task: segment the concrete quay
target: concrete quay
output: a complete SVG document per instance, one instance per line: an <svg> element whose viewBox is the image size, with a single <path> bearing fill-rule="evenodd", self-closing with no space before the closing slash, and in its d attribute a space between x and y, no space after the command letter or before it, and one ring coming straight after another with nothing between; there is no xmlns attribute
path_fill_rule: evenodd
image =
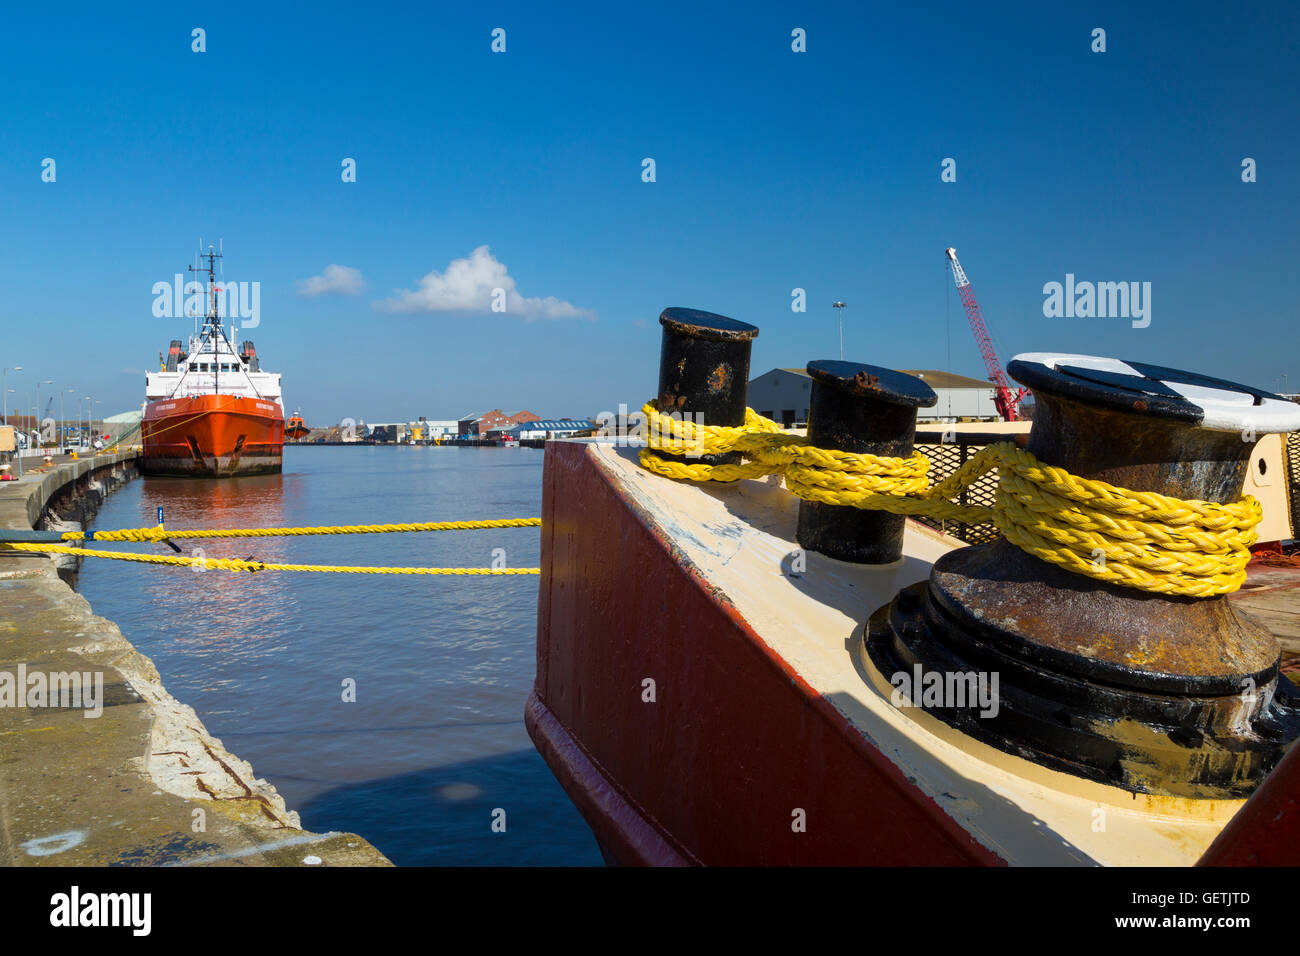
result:
<svg viewBox="0 0 1300 956"><path fill-rule="evenodd" d="M106 866L110 865L391 866L373 846L355 834L306 832L272 785L209 734L193 710L168 695L151 660L134 649L112 622L95 615L88 603L61 580L49 555L12 554L0 556L0 865ZM0 483L0 528L28 530L55 522L87 521L104 495L137 474L136 453L56 460L48 469L26 468L23 480ZM75 675L103 675L95 717L87 699L68 694L56 701L55 683ZM49 682L47 699L32 698L30 688ZM26 675L27 697L17 686L20 674Z"/></svg>

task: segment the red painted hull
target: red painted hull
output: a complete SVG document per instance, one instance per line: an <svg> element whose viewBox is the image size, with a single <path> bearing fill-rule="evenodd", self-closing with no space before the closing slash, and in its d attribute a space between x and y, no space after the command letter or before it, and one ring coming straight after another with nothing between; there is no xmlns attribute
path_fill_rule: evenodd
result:
<svg viewBox="0 0 1300 956"><path fill-rule="evenodd" d="M591 826L608 861L623 864L813 865L996 865L1004 862L959 826L771 649L658 530L619 494L582 443L548 442L545 467L537 677L525 718L536 746ZM644 679L655 679L656 702L642 700ZM795 832L795 811L804 810L806 832Z"/></svg>
<svg viewBox="0 0 1300 956"><path fill-rule="evenodd" d="M1009 861L989 846L1026 847L1015 839L989 843L958 822L760 636L717 585L713 585L662 528L586 443L550 442L545 463L537 676L524 716L536 747L591 827L608 862L638 865L1004 865ZM1300 857L1300 747L1295 747L1205 847L1199 865L1294 865ZM1041 820L1028 813L1011 819L1027 833L1037 833ZM946 795L988 800L988 789L972 782L970 792ZM654 680L654 702L644 699L647 678ZM1078 854L1061 858L1072 865L1088 858ZM791 825L802 810L804 833Z"/></svg>
<svg viewBox="0 0 1300 956"><path fill-rule="evenodd" d="M285 425L282 409L275 403L253 398L218 394L154 402L147 405L141 427L143 443L142 469L149 475L197 477L224 477L281 472Z"/></svg>

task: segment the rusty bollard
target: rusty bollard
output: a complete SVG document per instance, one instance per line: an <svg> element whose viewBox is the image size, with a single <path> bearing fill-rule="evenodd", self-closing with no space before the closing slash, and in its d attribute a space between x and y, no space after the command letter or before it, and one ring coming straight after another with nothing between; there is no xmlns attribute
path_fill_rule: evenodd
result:
<svg viewBox="0 0 1300 956"><path fill-rule="evenodd" d="M824 360L810 362L806 369L812 381L809 414L808 436L810 444L819 448L904 458L912 453L918 407L932 407L938 400L932 389L919 378L889 369L852 362ZM800 500L797 539L801 547L838 559L863 564L888 564L901 558L905 517L886 512Z"/></svg>
<svg viewBox="0 0 1300 956"><path fill-rule="evenodd" d="M663 311L659 321L663 328L657 401L660 412L677 415L703 425L736 426L744 423L752 342L759 332L756 326L713 313L683 308L668 308ZM662 458L711 465L741 462L739 454L680 456L660 452Z"/></svg>
<svg viewBox="0 0 1300 956"><path fill-rule="evenodd" d="M975 703L942 692L921 705L933 715L991 745L1061 771L1137 792L1201 798L1236 798L1249 794L1300 732L1297 690L1279 673L1280 645L1265 628L1236 611L1226 596L1202 599L1162 596L1075 574L1002 541L950 552L935 563L929 581L907 588L869 620L864 651L883 677L904 672L949 690L972 683L962 675L996 677L997 701ZM1044 463L1131 490L1225 503L1239 498L1257 436L1300 428L1300 407L1273 394L1193 373L1099 357L1034 353L1018 356L1007 368L1012 377L1033 389L1036 405L1027 449Z"/></svg>

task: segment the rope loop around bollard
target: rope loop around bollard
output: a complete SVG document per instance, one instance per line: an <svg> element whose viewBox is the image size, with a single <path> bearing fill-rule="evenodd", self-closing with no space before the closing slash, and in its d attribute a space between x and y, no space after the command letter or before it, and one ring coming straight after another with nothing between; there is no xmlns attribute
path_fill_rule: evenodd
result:
<svg viewBox="0 0 1300 956"><path fill-rule="evenodd" d="M1153 492L1135 492L1049 466L1009 441L987 446L938 484L929 484L929 460L917 452L903 459L814 448L803 437L785 434L778 424L747 408L745 425L728 429L679 421L660 412L652 400L641 409L648 419L648 446L639 453L641 466L670 479L728 482L780 474L788 491L808 501L974 524L992 521L1007 541L1038 558L1084 576L1151 593L1202 598L1232 593L1242 586L1262 515L1260 502L1248 495L1231 504L1179 499ZM964 505L954 500L994 468L1000 475L994 506ZM712 465L665 460L656 451L679 452L685 444L695 454L739 453L748 460L738 464Z"/></svg>

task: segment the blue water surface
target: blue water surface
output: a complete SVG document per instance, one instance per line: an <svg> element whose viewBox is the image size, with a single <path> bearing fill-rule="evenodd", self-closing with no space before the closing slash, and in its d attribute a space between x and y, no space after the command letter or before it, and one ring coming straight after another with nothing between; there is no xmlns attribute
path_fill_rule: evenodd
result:
<svg viewBox="0 0 1300 956"><path fill-rule="evenodd" d="M88 559L77 585L98 614L114 620L137 649L153 659L170 694L194 707L210 732L273 784L309 830L359 832L399 865L598 865L602 861L590 831L532 746L523 724L523 709L534 678L538 577L532 576L459 577L203 571ZM100 529L154 525L159 505L172 529L358 524L538 516L541 503L542 450L502 448L286 446L283 475L222 480L138 478L107 499L94 524ZM508 567L538 566L539 528L456 532L185 541L207 555L293 563L489 567L498 548ZM163 545L136 545L135 550L172 554ZM355 681L355 702L345 702L345 681ZM491 828L504 815L505 833Z"/></svg>

